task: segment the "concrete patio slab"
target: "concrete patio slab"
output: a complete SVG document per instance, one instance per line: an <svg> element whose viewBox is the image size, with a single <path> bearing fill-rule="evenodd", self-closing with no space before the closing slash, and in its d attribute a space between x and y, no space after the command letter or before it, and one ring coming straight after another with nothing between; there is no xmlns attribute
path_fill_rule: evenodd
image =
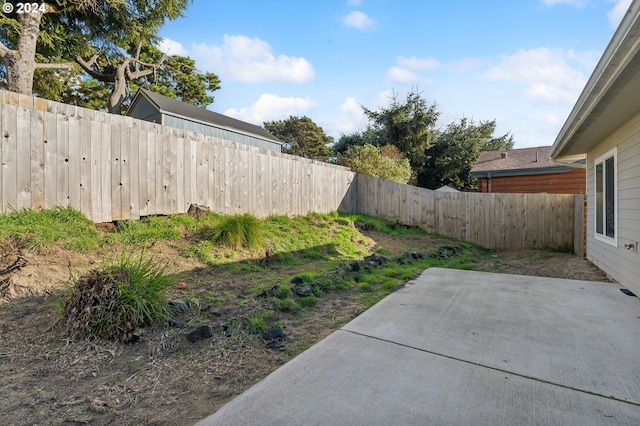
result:
<svg viewBox="0 0 640 426"><path fill-rule="evenodd" d="M640 300L624 295L616 284L556 279L431 268L416 279L290 362L198 424L203 425L251 424L336 425L442 424L447 425L472 424L531 424L640 425Z"/></svg>

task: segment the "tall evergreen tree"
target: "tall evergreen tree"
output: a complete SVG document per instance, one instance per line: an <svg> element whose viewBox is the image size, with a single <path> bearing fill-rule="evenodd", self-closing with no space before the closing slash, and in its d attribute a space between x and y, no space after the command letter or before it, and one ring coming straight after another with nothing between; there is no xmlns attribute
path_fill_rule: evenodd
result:
<svg viewBox="0 0 640 426"><path fill-rule="evenodd" d="M290 116L287 120L283 120L268 122L264 122L264 128L284 142L283 151L287 153L313 159L328 161L331 155L331 150L327 145L333 142L333 138L325 134L322 128L315 123L307 116L298 117Z"/></svg>

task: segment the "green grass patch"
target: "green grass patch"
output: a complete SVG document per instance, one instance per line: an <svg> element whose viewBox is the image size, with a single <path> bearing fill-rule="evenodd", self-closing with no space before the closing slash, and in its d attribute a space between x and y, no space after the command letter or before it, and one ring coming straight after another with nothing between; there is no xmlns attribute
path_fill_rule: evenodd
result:
<svg viewBox="0 0 640 426"><path fill-rule="evenodd" d="M271 321L273 317L273 311L262 310L258 310L251 315L247 320L247 332L250 334L259 334L269 329Z"/></svg>
<svg viewBox="0 0 640 426"><path fill-rule="evenodd" d="M313 296L306 296L298 299L297 303L303 308L309 308L314 306L318 303L317 299Z"/></svg>
<svg viewBox="0 0 640 426"><path fill-rule="evenodd" d="M367 231L371 231L393 236L414 235L423 235L427 233L420 228L407 226L386 221L368 216L357 214L341 214L341 217L346 220L352 225L360 229Z"/></svg>
<svg viewBox="0 0 640 426"><path fill-rule="evenodd" d="M260 247L263 243L263 222L251 215L247 214L224 216L216 223L212 229L212 240L215 242L231 248L243 248L254 249Z"/></svg>
<svg viewBox="0 0 640 426"><path fill-rule="evenodd" d="M55 207L49 210L38 210L26 209L12 212L8 214L0 215L0 237L11 237L22 240L31 250L39 250L48 248L58 244L67 249L79 252L97 249L100 243L100 235L93 223L78 211L70 207Z"/></svg>

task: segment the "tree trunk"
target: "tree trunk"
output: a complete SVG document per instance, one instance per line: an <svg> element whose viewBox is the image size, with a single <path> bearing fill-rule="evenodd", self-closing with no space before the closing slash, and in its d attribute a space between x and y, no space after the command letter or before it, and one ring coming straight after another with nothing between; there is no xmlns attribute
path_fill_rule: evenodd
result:
<svg viewBox="0 0 640 426"><path fill-rule="evenodd" d="M126 59L122 63L118 64L117 69L115 74L113 90L109 100L109 112L115 114L122 115L122 103L126 97L127 89L127 80L126 71L129 66L130 61Z"/></svg>
<svg viewBox="0 0 640 426"><path fill-rule="evenodd" d="M22 27L17 39L16 48L6 53L3 59L7 73L7 90L29 95L32 95L34 71L36 67L35 56L40 23L44 12L36 11L32 13L24 13L18 15L18 19Z"/></svg>

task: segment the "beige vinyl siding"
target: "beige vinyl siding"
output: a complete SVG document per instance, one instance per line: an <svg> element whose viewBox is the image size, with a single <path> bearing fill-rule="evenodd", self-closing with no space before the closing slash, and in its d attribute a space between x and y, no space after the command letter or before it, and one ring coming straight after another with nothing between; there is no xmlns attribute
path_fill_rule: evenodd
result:
<svg viewBox="0 0 640 426"><path fill-rule="evenodd" d="M640 274L640 251L625 249L626 244L637 244L640 240L640 114L630 120L613 134L588 153L587 162L587 258L621 284L640 296L640 283L637 278ZM595 201L594 160L617 146L616 170L617 182L617 204L616 209L617 219L617 246L613 246L602 241L595 239L595 226L594 211Z"/></svg>

